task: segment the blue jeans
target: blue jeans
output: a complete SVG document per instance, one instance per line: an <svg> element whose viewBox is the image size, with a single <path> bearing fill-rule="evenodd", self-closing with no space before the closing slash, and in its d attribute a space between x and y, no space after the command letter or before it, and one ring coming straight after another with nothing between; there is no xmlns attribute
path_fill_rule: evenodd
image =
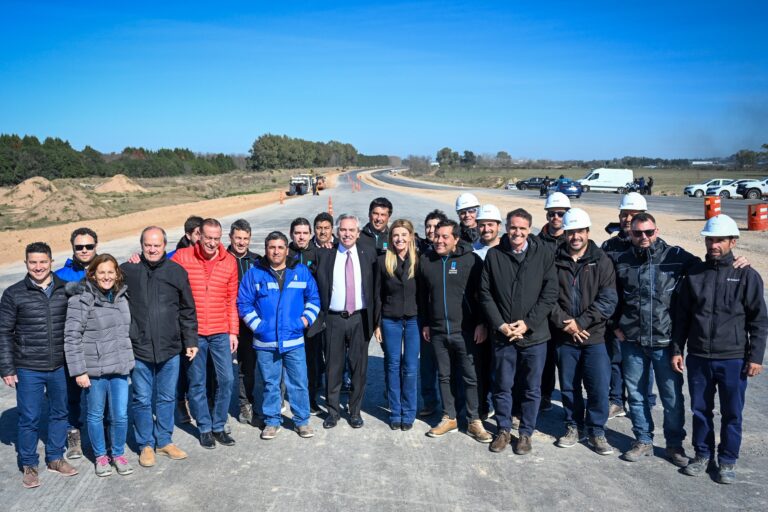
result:
<svg viewBox="0 0 768 512"><path fill-rule="evenodd" d="M735 464L738 459L742 437L742 416L748 379L743 370L745 364L743 359L708 359L688 354L687 358L688 380L693 415L692 426L692 442L697 456L712 458L715 451L715 434L713 416L715 394L719 395L719 408L721 416L720 441L717 451L719 463Z"/></svg>
<svg viewBox="0 0 768 512"><path fill-rule="evenodd" d="M383 317L381 321L383 348L386 355L385 362L385 370L387 377L387 396L390 410L389 423L404 423L411 424L415 421L417 405L417 380L419 360L420 338L417 317L413 317L395 318Z"/></svg>
<svg viewBox="0 0 768 512"><path fill-rule="evenodd" d="M223 432L228 416L228 412L233 389L234 376L229 337L227 333L206 336L198 335L199 352L192 361L189 368L189 390L188 395L191 412L196 421L200 433L215 432ZM207 368L207 361L209 353L214 364L217 384L215 393L213 411L209 410L206 390Z"/></svg>
<svg viewBox="0 0 768 512"><path fill-rule="evenodd" d="M670 347L651 349L632 342L622 342L622 368L627 389L629 410L635 436L638 441L650 444L653 440L654 423L652 417L648 391L651 368L655 374L656 382L664 411L663 431L668 449L681 447L686 435L685 429L684 400L682 390L683 376L672 369Z"/></svg>
<svg viewBox="0 0 768 512"><path fill-rule="evenodd" d="M585 426L589 436L603 436L605 424L608 418L609 400L609 388L611 369L610 361L605 343L595 345L577 346L563 344L557 347L558 367L562 401L565 414L565 426ZM586 411L582 393L582 382L586 389L587 395Z"/></svg>
<svg viewBox="0 0 768 512"><path fill-rule="evenodd" d="M37 466L39 462L37 447L40 419L45 398L48 397L48 426L45 447L45 461L50 462L62 458L66 449L68 420L67 399L67 379L64 366L52 371L38 371L21 368L17 368L18 381L16 385L17 407L19 416L17 450L19 461L22 466Z"/></svg>
<svg viewBox="0 0 768 512"><path fill-rule="evenodd" d="M302 345L282 354L277 350L256 350L257 364L263 379L264 388L262 409L266 426L279 426L282 422L281 406L282 408L281 381L283 376L293 415L293 421L296 427L307 425L309 421L309 397L306 361L306 355Z"/></svg>
<svg viewBox="0 0 768 512"><path fill-rule="evenodd" d="M181 355L177 355L161 363L151 363L136 359L134 368L131 374L133 389L132 412L136 440L140 450L147 446L152 447L163 447L172 443L172 434L174 426L174 411ZM153 418L153 395L155 399L155 412Z"/></svg>
<svg viewBox="0 0 768 512"><path fill-rule="evenodd" d="M104 426L103 422L106 402L109 406L111 449L112 457L124 455L128 424L127 408L128 404L128 376L115 374L99 377L90 378L91 386L85 389L85 395L87 399L87 424L89 437L95 457L106 455L107 451L105 444Z"/></svg>

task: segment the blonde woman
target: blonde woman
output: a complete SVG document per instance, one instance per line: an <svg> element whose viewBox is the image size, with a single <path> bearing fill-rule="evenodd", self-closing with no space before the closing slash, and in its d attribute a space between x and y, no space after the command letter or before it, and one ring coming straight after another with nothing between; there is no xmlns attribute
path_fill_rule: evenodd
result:
<svg viewBox="0 0 768 512"><path fill-rule="evenodd" d="M416 266L418 262L413 225L409 220L399 219L394 222L390 228L387 249L385 253L379 256L376 286L377 297L375 311L376 338L382 345L386 355L385 362L387 377L387 395L390 412L389 422L392 430L410 430L416 417L417 399L417 382L420 342L419 328L417 322L417 301Z"/></svg>

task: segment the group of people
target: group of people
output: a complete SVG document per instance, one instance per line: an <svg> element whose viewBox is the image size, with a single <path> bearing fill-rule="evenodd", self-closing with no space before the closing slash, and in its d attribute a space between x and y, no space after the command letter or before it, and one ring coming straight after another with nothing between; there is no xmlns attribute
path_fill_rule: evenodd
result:
<svg viewBox="0 0 768 512"><path fill-rule="evenodd" d="M663 409L667 458L692 477L716 466L720 483L734 481L747 379L761 373L768 326L762 279L744 258L732 255L740 234L735 222L723 214L706 221L704 260L665 242L643 196L631 192L620 199L618 233L599 247L592 239L590 215L559 192L548 195L545 206L547 222L534 236L531 213L519 207L502 216L498 208L464 192L456 200L457 223L438 209L426 214L422 238L408 219L392 220L393 204L382 196L370 202L367 225L348 213L333 217L295 218L287 235L275 230L265 237L263 257L251 251L251 227L243 218L230 225L228 248L222 244L223 226L214 218L189 217L176 251L166 252L167 236L162 227L148 226L140 234L141 251L120 265L110 254L98 254L98 234L85 227L72 232L73 257L54 273L50 246L39 241L26 246L27 276L4 291L0 305L0 377L16 390L19 415L17 451L25 488L39 486L37 442L42 409L47 396L48 430L44 456L48 469L68 477L78 472L67 460L81 457L81 400L85 397L87 430L98 476L134 472L125 454L130 380L133 389L131 405L140 466L154 466L156 454L176 460L188 457L172 440L176 412L179 422L195 421L203 449L236 444L227 423L233 389L238 388L239 420L261 428L261 439L274 439L282 429L285 400L290 404L292 427L302 439L315 436L309 417L324 413L323 429L336 428L344 412L351 428L363 428L362 407L367 378L369 343L376 339L383 351L390 429L411 431L418 415L427 418L440 408L443 416L425 435L438 438L459 429L499 453L512 444L517 455L529 454L539 413L551 409L557 374L565 422L556 446L569 449L583 441L599 455L614 453L605 435L607 419L629 413L636 441L621 457L633 463L653 453L654 422L651 414L654 376ZM687 369L693 419L693 460L685 455L683 372ZM714 394L720 394L721 440L716 449L713 420ZM348 406L340 404L346 374L350 379ZM494 416L495 436L484 426ZM325 411L319 406L323 387Z"/></svg>

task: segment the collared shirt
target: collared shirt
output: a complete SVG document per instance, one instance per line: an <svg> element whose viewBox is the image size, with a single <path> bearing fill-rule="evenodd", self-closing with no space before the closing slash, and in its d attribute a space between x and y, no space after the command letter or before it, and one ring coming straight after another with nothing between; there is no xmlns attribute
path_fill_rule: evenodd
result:
<svg viewBox="0 0 768 512"><path fill-rule="evenodd" d="M512 249L512 252L515 254L521 254L525 252L528 248L528 243L527 239L525 243L523 246L519 251L517 250Z"/></svg>
<svg viewBox="0 0 768 512"><path fill-rule="evenodd" d="M346 302L346 291L345 268L347 257L347 252L351 253L351 258L353 263L355 287L355 311L366 308L365 299L362 293L362 283L361 268L356 245L347 250L342 244L339 244L333 271L331 298L329 306L329 310L339 312L345 310Z"/></svg>
<svg viewBox="0 0 768 512"><path fill-rule="evenodd" d="M51 298L53 290L53 286L54 282L52 277L47 286L42 286L37 283L30 277L28 277L29 281L35 286L43 291L49 299Z"/></svg>

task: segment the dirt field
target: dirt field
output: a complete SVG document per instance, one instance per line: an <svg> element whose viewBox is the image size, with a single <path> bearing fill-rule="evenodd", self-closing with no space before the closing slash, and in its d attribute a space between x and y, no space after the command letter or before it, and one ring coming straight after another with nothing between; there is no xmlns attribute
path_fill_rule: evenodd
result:
<svg viewBox="0 0 768 512"><path fill-rule="evenodd" d="M669 243L681 246L693 254L703 257L705 253L703 237L699 235L705 221L688 219L671 215L654 213L662 238ZM742 231L735 253L745 255L762 276L768 276L768 260L765 256L768 251L768 239L763 232ZM520 207L527 209L533 216L534 227L542 227L546 222L545 213L542 207L542 200L515 196L501 198L497 195L485 195L478 192L477 196L481 203L491 202L497 206L503 214L512 209ZM593 226L591 237L599 244L610 236L602 228L609 223L618 221L618 211L613 208L591 205L583 205L590 215ZM381 182L365 173L363 178L367 183L386 189L390 188L403 190L413 194L434 198L453 203L457 194L455 190L422 190L410 188L405 189ZM582 201L588 201L584 195Z"/></svg>

